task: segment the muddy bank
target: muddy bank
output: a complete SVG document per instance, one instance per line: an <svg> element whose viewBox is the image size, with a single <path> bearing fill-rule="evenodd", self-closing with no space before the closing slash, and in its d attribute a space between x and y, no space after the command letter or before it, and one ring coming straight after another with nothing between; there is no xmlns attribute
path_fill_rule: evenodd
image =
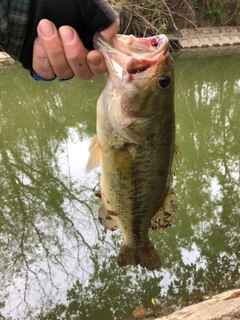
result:
<svg viewBox="0 0 240 320"><path fill-rule="evenodd" d="M13 64L14 62L14 61L7 53L3 52L0 51L0 66L5 65Z"/></svg>

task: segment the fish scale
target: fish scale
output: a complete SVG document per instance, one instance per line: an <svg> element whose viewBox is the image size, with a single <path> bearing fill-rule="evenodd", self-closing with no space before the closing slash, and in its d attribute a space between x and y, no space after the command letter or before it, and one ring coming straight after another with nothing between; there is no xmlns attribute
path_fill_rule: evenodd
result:
<svg viewBox="0 0 240 320"><path fill-rule="evenodd" d="M99 36L95 36L95 45L104 55L109 72L108 81L97 103L97 136L93 138L89 149L90 153L86 169L86 173L101 165L101 178L100 185L101 189L100 206L98 215L100 223L105 227L113 231L120 228L122 232L124 240L121 246L117 262L120 267L131 265L139 265L153 271L162 265L158 254L148 235L149 228L160 229L170 226L176 218L178 209L178 204L176 196L172 188L172 178L178 164L179 153L175 145L174 79L174 71L172 58L168 52L168 39L164 35L148 38L139 39L133 36L118 35L109 45Z"/></svg>

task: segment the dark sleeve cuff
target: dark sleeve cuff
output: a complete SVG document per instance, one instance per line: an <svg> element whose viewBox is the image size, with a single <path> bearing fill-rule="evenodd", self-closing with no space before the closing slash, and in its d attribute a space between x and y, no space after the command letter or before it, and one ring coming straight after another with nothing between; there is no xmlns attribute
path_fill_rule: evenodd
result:
<svg viewBox="0 0 240 320"><path fill-rule="evenodd" d="M79 3L81 3L81 9L82 17L84 18L84 22L87 27L91 30L93 34L101 31L108 27L113 21L115 21L118 16L118 13L112 9L106 0L80 0Z"/></svg>

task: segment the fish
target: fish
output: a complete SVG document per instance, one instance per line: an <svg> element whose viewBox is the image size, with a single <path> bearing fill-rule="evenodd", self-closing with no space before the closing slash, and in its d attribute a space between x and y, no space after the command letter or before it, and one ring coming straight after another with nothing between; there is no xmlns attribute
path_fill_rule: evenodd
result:
<svg viewBox="0 0 240 320"><path fill-rule="evenodd" d="M161 230L170 226L176 219L178 212L178 200L172 187L173 177L180 161L180 152L175 144L174 75L174 63L169 51L169 40L165 34L143 38L138 38L132 35L124 35L118 34L109 44L97 33L94 38L94 45L104 56L108 70L108 76L106 85L97 102L97 135L92 138L89 147L89 155L86 167L86 174L100 166L101 170L99 199L100 203L98 214L98 219L105 228L114 231L121 228L123 240L116 263L121 267L139 265L143 268L152 271L161 267L161 260L148 234L150 229Z"/></svg>

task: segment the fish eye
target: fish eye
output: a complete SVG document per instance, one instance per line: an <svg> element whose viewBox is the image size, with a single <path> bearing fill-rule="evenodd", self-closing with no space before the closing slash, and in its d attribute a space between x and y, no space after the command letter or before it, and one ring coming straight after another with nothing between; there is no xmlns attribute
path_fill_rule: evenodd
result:
<svg viewBox="0 0 240 320"><path fill-rule="evenodd" d="M168 87L169 83L170 84L171 79L168 75L164 75L162 76L161 76L159 80L159 84L161 88L165 88Z"/></svg>

